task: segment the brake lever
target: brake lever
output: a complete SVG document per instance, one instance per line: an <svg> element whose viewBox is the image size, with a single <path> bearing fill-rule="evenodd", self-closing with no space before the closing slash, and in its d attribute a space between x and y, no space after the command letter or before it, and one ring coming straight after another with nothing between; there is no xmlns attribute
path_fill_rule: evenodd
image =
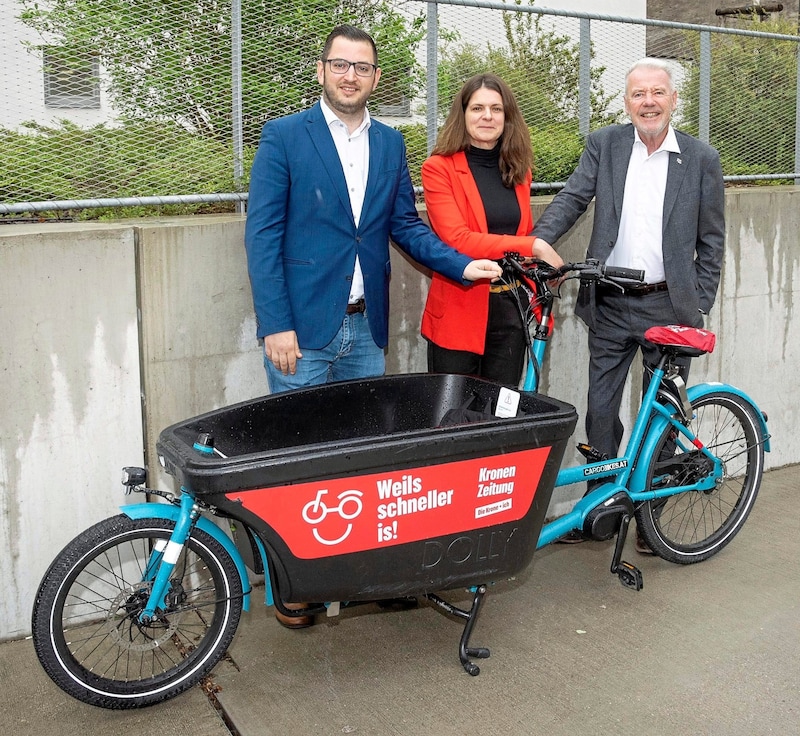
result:
<svg viewBox="0 0 800 736"><path fill-rule="evenodd" d="M608 279L602 276L598 276L596 280L598 284L601 283L618 289L621 293L625 293L625 287L613 280Z"/></svg>

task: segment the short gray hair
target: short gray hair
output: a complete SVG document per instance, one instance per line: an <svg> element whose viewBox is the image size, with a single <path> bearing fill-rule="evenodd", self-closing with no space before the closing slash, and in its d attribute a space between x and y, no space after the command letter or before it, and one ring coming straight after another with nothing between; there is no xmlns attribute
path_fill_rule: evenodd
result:
<svg viewBox="0 0 800 736"><path fill-rule="evenodd" d="M633 63L626 73L625 80L625 88L627 94L627 88L629 76L635 71L642 69L653 69L665 72L668 76L670 88L670 92L674 92L675 88L672 66L667 62L661 59L650 57L645 57Z"/></svg>

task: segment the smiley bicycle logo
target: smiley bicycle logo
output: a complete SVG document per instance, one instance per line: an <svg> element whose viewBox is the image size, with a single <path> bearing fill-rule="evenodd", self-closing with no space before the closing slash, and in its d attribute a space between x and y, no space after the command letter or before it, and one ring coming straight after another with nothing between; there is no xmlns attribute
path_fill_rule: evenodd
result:
<svg viewBox="0 0 800 736"><path fill-rule="evenodd" d="M312 532L316 540L322 544L332 546L342 542L351 534L353 523L348 523L346 529L342 535L336 539L327 539L320 534L316 525L322 523L329 514L336 514L341 518L349 522L359 516L363 508L363 504L361 500L362 492L357 490L345 490L338 494L338 506L328 507L322 497L328 493L327 489L318 490L315 500L310 501L303 507L302 516L306 523L313 525Z"/></svg>

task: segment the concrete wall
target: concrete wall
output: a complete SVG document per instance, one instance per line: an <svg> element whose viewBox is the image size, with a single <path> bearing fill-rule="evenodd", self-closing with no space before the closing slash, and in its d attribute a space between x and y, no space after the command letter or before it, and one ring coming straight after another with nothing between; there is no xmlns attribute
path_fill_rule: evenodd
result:
<svg viewBox="0 0 800 736"><path fill-rule="evenodd" d="M42 575L59 549L88 526L114 513L126 501L119 482L120 468L154 458L154 443L162 428L195 414L266 393L267 386L255 333L242 239L243 217L224 216L132 221L109 224L58 223L0 226L0 510L0 640L27 635L33 597ZM768 468L800 462L800 445L787 440L800 421L799 335L792 313L798 289L800 189L773 187L731 190L727 194L728 236L723 281L709 325L720 337L716 353L694 361L692 380L725 380L747 391L769 414L774 440ZM395 252L392 288L392 316L389 373L425 371L425 349L417 331L428 285L427 276ZM587 355L585 328L572 315L574 289L567 289L558 307L557 328L543 375L542 391L575 404L584 413ZM567 260L581 259L589 235L590 212L558 246ZM582 491L568 487L554 494L553 513L569 505ZM150 484L173 490L172 479L160 476L157 463L150 462ZM633 375L628 395L638 396L640 377ZM634 412L628 400L624 412L629 425ZM540 212L547 199L534 202L534 216ZM575 439L584 439L580 426Z"/></svg>
<svg viewBox="0 0 800 736"><path fill-rule="evenodd" d="M128 227L0 226L0 471L0 587L0 637L9 638L27 634L34 592L42 575L55 553L83 528L115 512L123 498L119 481L121 466L139 464L143 459L134 228Z"/></svg>

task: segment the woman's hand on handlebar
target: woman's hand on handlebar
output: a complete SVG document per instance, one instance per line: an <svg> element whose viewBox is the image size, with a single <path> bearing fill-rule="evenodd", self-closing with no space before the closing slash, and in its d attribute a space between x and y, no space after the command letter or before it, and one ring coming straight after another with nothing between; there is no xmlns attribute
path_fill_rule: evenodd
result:
<svg viewBox="0 0 800 736"><path fill-rule="evenodd" d="M496 261L486 259L478 259L470 262L465 269L463 273L463 279L470 281L475 281L483 279L489 279L494 282L498 280L502 275L503 271Z"/></svg>

